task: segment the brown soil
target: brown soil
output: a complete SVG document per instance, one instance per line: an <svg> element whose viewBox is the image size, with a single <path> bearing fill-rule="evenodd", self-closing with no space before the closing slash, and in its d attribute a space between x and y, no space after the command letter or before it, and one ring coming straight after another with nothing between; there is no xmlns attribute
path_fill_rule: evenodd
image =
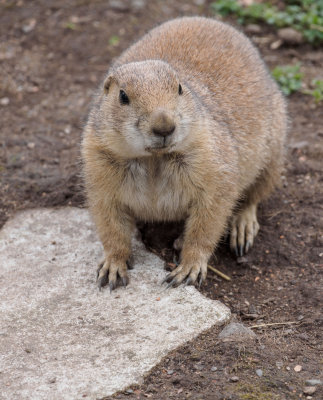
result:
<svg viewBox="0 0 323 400"><path fill-rule="evenodd" d="M168 355L145 379L141 385L126 392L117 394L114 398L161 399L290 399L307 398L303 391L306 379L322 378L321 331L322 327L320 270L323 254L322 229L322 166L323 148L322 105L316 105L311 97L294 93L289 102L291 124L286 171L282 186L260 209L261 230L254 246L244 263L238 264L225 243L220 246L212 263L233 278L230 282L223 281L209 272L207 281L200 289L206 296L220 300L230 307L236 319L248 326L281 322L294 322L290 324L266 326L260 329L253 328L257 335L257 342L237 345L224 343L217 339L218 329L212 329L191 342ZM80 176L79 147L82 128L93 93L112 59L150 28L163 21L181 15L210 14L209 1L157 1L50 0L46 1L0 0L0 101L1 122L0 145L0 226L19 209L32 207L72 205L83 206L84 200ZM281 47L277 50L270 50L270 44L277 39L275 32L262 28L261 32L252 37L270 67L301 61L306 84L316 77L322 78L323 51L304 44L298 47ZM144 226L142 230L146 245L169 261L172 260L172 241L181 228L177 224L170 226ZM312 398L322 398L322 387L318 387ZM263 377L256 376L257 368L263 371ZM296 365L302 365L300 373L293 370ZM231 378L236 375L240 380L233 382Z"/></svg>

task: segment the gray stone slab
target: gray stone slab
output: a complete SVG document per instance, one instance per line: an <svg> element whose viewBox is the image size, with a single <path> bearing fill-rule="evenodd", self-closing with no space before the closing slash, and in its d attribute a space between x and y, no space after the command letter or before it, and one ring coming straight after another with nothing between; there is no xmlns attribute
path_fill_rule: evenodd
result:
<svg viewBox="0 0 323 400"><path fill-rule="evenodd" d="M87 211L74 208L65 208L58 210L43 209L23 212L7 223L0 233L0 355L0 398L13 400L18 399L81 399L85 394L87 399L96 399L113 393L141 380L143 376L171 350L191 339L214 324L222 324L229 319L230 310L219 302L207 299L191 286L166 290L159 284L165 275L162 260L146 251L141 242L133 241L135 264L134 269L130 271L130 284L126 289L120 288L110 294L108 289L98 292L95 281L95 272L102 253L102 249Z"/></svg>

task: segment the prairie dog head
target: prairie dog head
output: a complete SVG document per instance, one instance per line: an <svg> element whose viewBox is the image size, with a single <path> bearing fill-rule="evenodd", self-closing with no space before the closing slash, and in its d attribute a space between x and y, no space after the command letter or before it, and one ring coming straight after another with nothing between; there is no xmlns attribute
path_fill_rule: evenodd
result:
<svg viewBox="0 0 323 400"><path fill-rule="evenodd" d="M153 60L138 62L133 62L119 66L111 71L105 80L100 108L100 136L105 145L116 154L128 158L133 158L181 150L185 146L185 142L189 135L194 112L194 104L188 90L179 79L175 70L168 64L162 61Z"/></svg>

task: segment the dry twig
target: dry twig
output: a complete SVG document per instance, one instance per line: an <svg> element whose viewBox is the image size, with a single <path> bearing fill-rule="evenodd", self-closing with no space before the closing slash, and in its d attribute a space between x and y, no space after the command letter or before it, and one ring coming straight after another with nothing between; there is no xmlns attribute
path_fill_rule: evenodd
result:
<svg viewBox="0 0 323 400"><path fill-rule="evenodd" d="M216 274L226 280L229 281L231 280L231 278L225 274L213 267L209 265L208 264L208 268Z"/></svg>
<svg viewBox="0 0 323 400"><path fill-rule="evenodd" d="M299 324L299 321L293 321L289 322L280 322L274 323L262 324L250 326L251 329L261 328L271 326L287 325L294 324Z"/></svg>

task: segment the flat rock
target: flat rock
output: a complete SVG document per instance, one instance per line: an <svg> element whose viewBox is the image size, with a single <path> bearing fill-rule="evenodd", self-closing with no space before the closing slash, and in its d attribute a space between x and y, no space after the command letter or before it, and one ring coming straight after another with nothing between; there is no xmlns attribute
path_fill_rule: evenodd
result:
<svg viewBox="0 0 323 400"><path fill-rule="evenodd" d="M1 399L65 399L95 399L112 394L142 380L143 376L169 352L215 324L222 324L230 318L230 310L221 303L205 298L192 286L166 290L159 284L166 274L163 261L145 249L141 242L133 240L134 269L129 271L130 283L126 289L119 288L110 294L108 288L99 293L95 281L95 272L102 255L102 249L87 211L74 208L65 208L58 210L43 209L23 212L7 223L0 233L0 354L0 375Z"/></svg>

